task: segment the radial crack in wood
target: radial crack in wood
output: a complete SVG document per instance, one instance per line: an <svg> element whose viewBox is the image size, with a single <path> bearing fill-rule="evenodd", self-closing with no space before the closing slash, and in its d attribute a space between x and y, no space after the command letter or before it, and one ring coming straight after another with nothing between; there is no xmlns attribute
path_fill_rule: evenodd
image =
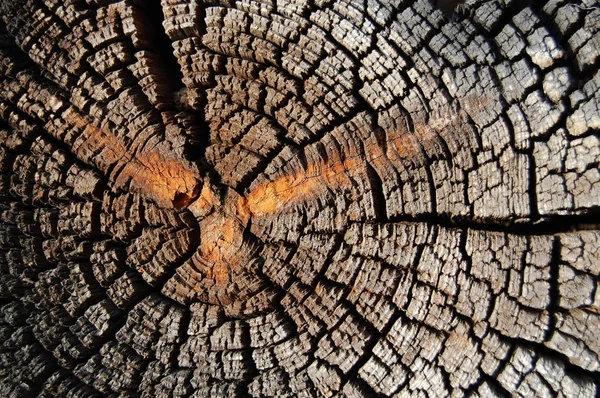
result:
<svg viewBox="0 0 600 398"><path fill-rule="evenodd" d="M0 0L0 396L284 397L309 396L597 396L600 383L599 294L600 123L599 14L594 2L542 1L295 1L163 0L152 4L138 1Z"/></svg>

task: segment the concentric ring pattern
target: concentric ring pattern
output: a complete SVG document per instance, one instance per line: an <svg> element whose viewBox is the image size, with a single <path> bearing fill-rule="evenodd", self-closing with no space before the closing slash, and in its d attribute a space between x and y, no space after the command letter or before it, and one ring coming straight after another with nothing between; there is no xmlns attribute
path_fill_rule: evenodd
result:
<svg viewBox="0 0 600 398"><path fill-rule="evenodd" d="M596 396L600 384L599 201L600 195L600 4L593 0L532 2L468 0L452 15L444 1L202 0L0 0L0 395L53 397L116 396L168 397L451 396L539 395Z"/></svg>

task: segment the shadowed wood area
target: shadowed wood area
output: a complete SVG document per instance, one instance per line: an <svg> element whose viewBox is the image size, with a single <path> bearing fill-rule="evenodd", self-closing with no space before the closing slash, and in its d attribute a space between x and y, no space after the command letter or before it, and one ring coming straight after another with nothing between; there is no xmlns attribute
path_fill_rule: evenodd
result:
<svg viewBox="0 0 600 398"><path fill-rule="evenodd" d="M597 1L431 0L0 0L0 397L256 397L553 396L596 397L600 392L600 5Z"/></svg>

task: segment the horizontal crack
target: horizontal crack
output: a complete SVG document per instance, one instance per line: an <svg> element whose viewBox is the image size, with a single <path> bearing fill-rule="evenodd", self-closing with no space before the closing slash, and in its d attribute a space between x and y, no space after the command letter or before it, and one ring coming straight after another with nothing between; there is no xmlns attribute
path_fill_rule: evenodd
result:
<svg viewBox="0 0 600 398"><path fill-rule="evenodd" d="M442 215L425 214L421 215L413 216L408 215L391 217L386 221L377 221L373 220L355 221L349 220L348 224L366 224L399 223L403 222L426 223L430 225L436 225L449 228L457 228L500 232L517 235L548 235L586 230L595 230L600 229L600 213L592 212L586 214L557 216L544 216L537 219L491 220L488 222L469 219L465 217L453 217Z"/></svg>

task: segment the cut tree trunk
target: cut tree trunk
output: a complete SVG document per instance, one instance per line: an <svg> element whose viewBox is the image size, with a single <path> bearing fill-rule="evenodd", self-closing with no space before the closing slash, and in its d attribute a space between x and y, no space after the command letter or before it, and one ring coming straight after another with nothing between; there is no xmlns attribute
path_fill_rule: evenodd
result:
<svg viewBox="0 0 600 398"><path fill-rule="evenodd" d="M296 0L121 0L0 0L0 397L169 396L218 397L247 396L490 396L598 396L600 383L600 4L595 0L531 2L516 1Z"/></svg>

